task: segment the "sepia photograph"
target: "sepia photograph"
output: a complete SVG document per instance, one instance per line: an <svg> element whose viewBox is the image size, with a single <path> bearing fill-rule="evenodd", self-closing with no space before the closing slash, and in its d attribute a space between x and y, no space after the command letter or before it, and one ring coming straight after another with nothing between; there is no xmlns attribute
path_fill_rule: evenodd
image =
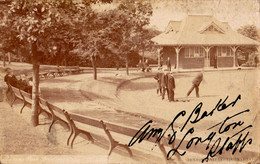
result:
<svg viewBox="0 0 260 164"><path fill-rule="evenodd" d="M0 164L174 164L204 163L213 164L222 163L233 164L260 164L260 158L260 111L260 0L91 0L0 0Z"/></svg>

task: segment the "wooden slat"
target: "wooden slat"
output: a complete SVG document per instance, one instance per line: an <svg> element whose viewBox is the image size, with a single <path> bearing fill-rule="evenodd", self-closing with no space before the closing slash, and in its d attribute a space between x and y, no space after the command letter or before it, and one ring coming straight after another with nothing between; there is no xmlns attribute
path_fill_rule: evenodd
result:
<svg viewBox="0 0 260 164"><path fill-rule="evenodd" d="M114 124L105 122L106 125L108 130L113 131L113 132L121 134L132 137L139 131L139 129L131 128L125 126L119 125ZM88 117L73 113L70 113L71 118L75 121L78 122L100 128L104 128L101 125L100 120L94 118ZM147 141L154 142L155 142L156 138L157 137L149 137L151 138ZM141 131L140 134L142 133Z"/></svg>
<svg viewBox="0 0 260 164"><path fill-rule="evenodd" d="M32 95L26 92L21 90L21 93L24 97L25 101L26 101L31 104L32 104Z"/></svg>
<svg viewBox="0 0 260 164"><path fill-rule="evenodd" d="M92 118L82 116L77 114L71 113L69 113L71 118L75 121L78 122L85 124L87 124L95 127L102 128L103 130L102 124L101 126L100 120Z"/></svg>
<svg viewBox="0 0 260 164"><path fill-rule="evenodd" d="M63 111L62 109L54 105L49 103L50 107L54 110L53 111L58 113L62 115L64 115ZM64 116L64 117L65 117L66 116Z"/></svg>
<svg viewBox="0 0 260 164"><path fill-rule="evenodd" d="M12 86L11 87L12 90L16 96L17 97L20 99L23 99L20 94L20 93L19 89L16 88Z"/></svg>

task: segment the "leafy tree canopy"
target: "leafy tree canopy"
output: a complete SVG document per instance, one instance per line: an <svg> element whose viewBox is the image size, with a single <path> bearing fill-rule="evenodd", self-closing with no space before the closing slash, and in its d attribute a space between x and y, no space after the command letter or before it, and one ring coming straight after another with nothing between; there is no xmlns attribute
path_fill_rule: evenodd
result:
<svg viewBox="0 0 260 164"><path fill-rule="evenodd" d="M246 25L244 26L243 26L237 30L239 33L250 38L255 40L259 39L259 34L258 36L257 27L254 25Z"/></svg>

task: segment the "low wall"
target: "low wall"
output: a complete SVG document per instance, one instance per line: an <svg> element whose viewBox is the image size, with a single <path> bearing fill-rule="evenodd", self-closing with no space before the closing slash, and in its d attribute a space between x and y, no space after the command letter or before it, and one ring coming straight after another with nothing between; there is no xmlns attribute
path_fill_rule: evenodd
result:
<svg viewBox="0 0 260 164"><path fill-rule="evenodd" d="M218 57L218 62L217 60L218 64L218 67L232 67L233 65L233 57Z"/></svg>

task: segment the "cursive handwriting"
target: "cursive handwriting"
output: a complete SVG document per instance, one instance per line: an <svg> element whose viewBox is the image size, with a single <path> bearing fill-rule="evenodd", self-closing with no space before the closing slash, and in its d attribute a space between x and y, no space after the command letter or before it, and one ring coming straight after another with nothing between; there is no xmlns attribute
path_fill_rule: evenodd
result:
<svg viewBox="0 0 260 164"><path fill-rule="evenodd" d="M154 121L150 120L140 128L130 141L128 145L129 147L133 146L136 142L140 143L144 140L154 141L156 144L160 142L162 138L167 136L168 138L167 144L173 147L167 153L167 159L171 159L176 153L181 156L185 155L187 150L193 145L205 143L206 145L205 149L207 153L206 157L202 159L202 162L206 161L210 158L214 158L217 154L221 155L225 151L233 150L232 153L233 155L238 149L240 153L247 144L252 144L252 138L248 138L249 131L245 134L242 133L253 125L249 125L244 128L242 126L246 123L241 120L237 121L229 122L236 117L240 115L248 113L250 110L248 109L243 111L227 117L222 121L207 129L210 133L203 138L199 136L191 137L191 135L197 130L193 127L189 128L185 133L183 132L187 124L190 123L191 125L195 124L208 117L212 117L215 111L221 112L224 111L230 107L234 107L241 98L241 95L238 95L234 101L227 103L228 95L224 100L220 99L214 108L209 112L206 111L202 112L203 103L201 102L192 110L185 122L182 126L178 131L174 130L174 125L175 121L181 117L185 117L187 113L185 110L183 110L177 114L169 125L166 129L158 128L151 128L153 122ZM225 134L231 130L235 130L239 128L242 128L237 132L231 136L225 137L225 139L216 136ZM172 145L177 141L177 134L184 133L183 137L179 141L176 147ZM185 147L185 150L181 151L179 150L182 145ZM234 137L239 135L238 139L234 139ZM219 126L217 130L213 131L212 129L214 129ZM187 145L183 145L184 143Z"/></svg>

